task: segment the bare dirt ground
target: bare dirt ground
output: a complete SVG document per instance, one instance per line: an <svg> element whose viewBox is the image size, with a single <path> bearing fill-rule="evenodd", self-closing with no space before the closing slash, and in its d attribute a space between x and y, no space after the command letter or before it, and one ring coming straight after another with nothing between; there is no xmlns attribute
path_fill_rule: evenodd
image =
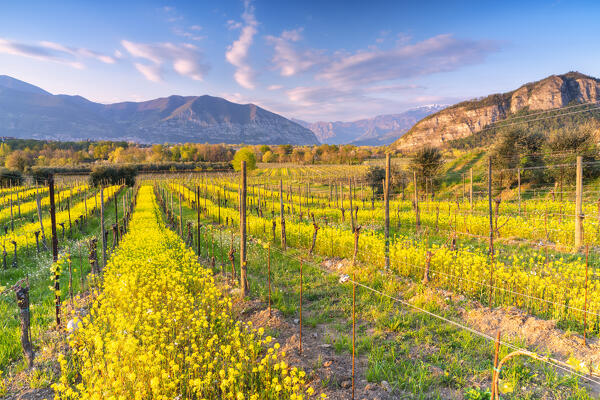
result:
<svg viewBox="0 0 600 400"><path fill-rule="evenodd" d="M335 334L333 329L324 324L318 325L315 329L308 326L302 326L302 352L299 351L299 325L296 319L287 319L277 310L273 308L270 318L267 306L262 302L254 300L236 304L241 319L247 322L251 321L254 328L268 328L277 332L277 341L286 353L287 362L304 370L309 378L309 382L317 393L325 393L331 400L344 400L352 398L352 358L346 353L337 355L331 344L327 343L326 338ZM389 384L382 382L382 384L368 383L364 378L367 361L366 357L357 357L355 361L355 399L387 400L398 399L397 394L392 393Z"/></svg>

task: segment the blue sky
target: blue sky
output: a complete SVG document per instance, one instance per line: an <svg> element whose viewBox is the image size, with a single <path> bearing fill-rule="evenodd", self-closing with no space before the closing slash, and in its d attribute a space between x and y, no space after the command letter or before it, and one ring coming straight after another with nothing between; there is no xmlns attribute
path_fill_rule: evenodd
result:
<svg viewBox="0 0 600 400"><path fill-rule="evenodd" d="M53 93L77 94L98 102L138 101L171 95L212 95L243 103L254 103L285 116L308 120L354 120L380 114L397 113L416 106L434 103L454 103L461 100L514 89L526 82L574 70L600 78L600 2L594 1L350 1L251 1L235 0L213 1L17 1L0 1L0 72L39 86Z"/></svg>

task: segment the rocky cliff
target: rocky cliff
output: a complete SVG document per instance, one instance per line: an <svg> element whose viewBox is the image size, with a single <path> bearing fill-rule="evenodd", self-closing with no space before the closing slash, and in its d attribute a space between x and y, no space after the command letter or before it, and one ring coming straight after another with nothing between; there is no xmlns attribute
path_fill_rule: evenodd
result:
<svg viewBox="0 0 600 400"><path fill-rule="evenodd" d="M441 146L452 140L466 137L480 131L491 124L511 117L518 113L551 110L582 103L592 103L600 101L600 80L577 72L571 72L561 75L553 75L539 81L526 84L515 90L507 93L490 95L484 98L462 102L426 117L413 126L406 134L391 145L397 150L410 150L424 145Z"/></svg>

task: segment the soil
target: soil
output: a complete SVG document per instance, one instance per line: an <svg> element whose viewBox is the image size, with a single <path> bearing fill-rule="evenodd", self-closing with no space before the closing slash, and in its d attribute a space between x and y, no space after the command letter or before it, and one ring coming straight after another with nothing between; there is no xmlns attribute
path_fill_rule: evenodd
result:
<svg viewBox="0 0 600 400"><path fill-rule="evenodd" d="M352 399L352 358L347 353L337 354L326 338L335 336L335 330L326 324L321 324L313 328L303 325L302 330L302 352L299 351L300 338L298 320L285 318L279 310L272 308L270 318L268 308L262 301L254 300L236 304L240 319L246 322L250 321L255 328L263 327L277 332L276 341L281 344L281 349L286 352L286 362L304 370L309 378L308 383L314 388L316 393L323 393L333 400L341 400ZM368 359L364 356L355 358L355 399L385 400L398 399L398 394L392 392L387 382L379 384L367 382L364 377Z"/></svg>

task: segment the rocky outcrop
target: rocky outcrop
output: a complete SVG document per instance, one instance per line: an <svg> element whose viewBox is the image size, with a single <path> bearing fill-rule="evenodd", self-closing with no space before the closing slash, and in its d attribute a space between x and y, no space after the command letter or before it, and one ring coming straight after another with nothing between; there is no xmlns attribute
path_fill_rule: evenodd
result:
<svg viewBox="0 0 600 400"><path fill-rule="evenodd" d="M478 132L496 122L503 120L523 111L542 111L561 108L569 105L600 102L600 80L577 72L571 72L563 75L553 75L542 80L524 85L514 91L502 94L496 94L480 99L462 102L426 117L413 126L406 134L391 145L394 149L408 151L425 145L440 146L451 140L463 138Z"/></svg>
<svg viewBox="0 0 600 400"><path fill-rule="evenodd" d="M103 104L91 102L79 96L53 95L27 83L5 76L0 76L0 136L53 140L124 140L144 143L187 142L244 144L278 144L311 145L319 143L313 132L281 116L252 104L237 104L218 97L208 96L173 96L142 102L128 102L112 104Z"/></svg>

